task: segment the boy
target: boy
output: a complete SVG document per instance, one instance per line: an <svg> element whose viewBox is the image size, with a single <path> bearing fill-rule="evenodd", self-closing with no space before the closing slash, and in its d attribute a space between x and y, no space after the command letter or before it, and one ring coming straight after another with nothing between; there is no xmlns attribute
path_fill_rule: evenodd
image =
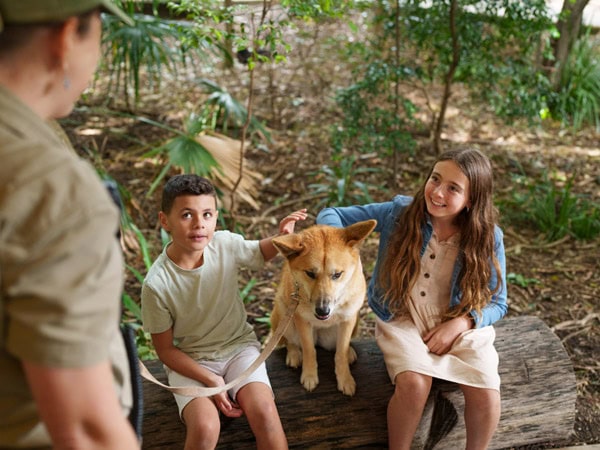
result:
<svg viewBox="0 0 600 450"><path fill-rule="evenodd" d="M239 266L257 269L277 254L270 237L257 241L245 240L242 236L226 231L215 231L218 213L215 189L209 181L196 175L181 175L170 178L164 188L159 218L162 227L171 234L172 239L150 269L142 287L142 307L144 327L152 336L152 340L160 360L164 363L170 385L176 386L195 385L215 387L222 386L242 373L259 356L260 346L252 327L247 321L245 308L238 295L237 274ZM180 415L187 427L185 449L216 448L220 431L219 411L229 417L238 417L245 414L256 439L258 449L286 449L287 442L274 400L264 363L240 385L226 392L207 398L194 398L175 395ZM280 234L288 234L294 232L295 222L307 218L306 210L300 210L289 215L279 223Z"/></svg>

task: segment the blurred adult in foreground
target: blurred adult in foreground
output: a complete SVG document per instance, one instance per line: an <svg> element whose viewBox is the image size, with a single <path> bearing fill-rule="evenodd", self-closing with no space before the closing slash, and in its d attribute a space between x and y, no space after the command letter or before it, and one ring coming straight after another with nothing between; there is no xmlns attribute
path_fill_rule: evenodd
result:
<svg viewBox="0 0 600 450"><path fill-rule="evenodd" d="M78 158L65 142L57 136L48 122L69 114L94 73L100 56L101 10L117 14L126 21L131 20L107 0L0 0L0 174L0 448L111 449L139 449L136 434L126 418L132 403L129 368L124 343L119 330L120 300L123 281L123 260L116 237L119 220L118 210L92 167Z"/></svg>

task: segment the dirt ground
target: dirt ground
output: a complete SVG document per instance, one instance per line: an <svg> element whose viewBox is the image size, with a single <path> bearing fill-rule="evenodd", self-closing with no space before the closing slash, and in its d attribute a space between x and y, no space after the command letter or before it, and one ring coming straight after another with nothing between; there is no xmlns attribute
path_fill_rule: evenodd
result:
<svg viewBox="0 0 600 450"><path fill-rule="evenodd" d="M240 203L236 216L238 230L253 238L275 234L278 220L289 212L306 206L311 216L300 228L313 224L320 199L311 187L324 164L330 164L329 127L340 118L331 96L344 81L331 75L343 69L333 65L325 47L319 53L307 45L298 49L285 68L274 69L267 64L258 68L254 96L254 111L270 127L272 142L255 142L247 151L248 164L264 176L254 196L260 204L258 211ZM507 252L507 271L515 276L509 286L509 316L536 315L549 325L561 340L573 363L577 381L576 421L572 436L568 440L528 448L553 448L559 446L600 443L600 238L583 242L568 237L549 244L540 238L539 232L502 221ZM475 105L459 86L455 86L443 138L445 148L464 145L475 145L491 157L494 165L497 200L509 198L516 188L511 175L522 169L530 177L539 177L545 171L574 176L573 192L600 202L600 163L599 134L590 129L573 135L554 124L532 127L521 124L506 125L492 115L485 105ZM118 100L115 107L106 108L106 82L100 78L73 115L61 122L78 151L114 177L132 196L126 201L128 210L147 240L154 258L161 249L157 219L158 195L147 196L149 187L162 168L161 162L142 156L172 136L169 132L122 114L124 107ZM183 112L205 95L195 88L190 88L190 77L203 75L224 84L241 99L247 98L248 76L244 66L238 65L221 75L198 66L185 80L163 81L160 90L143 92L135 114L180 128ZM375 201L386 201L395 193L412 194L434 157L425 138L420 136L415 156L403 156L395 185L391 185L390 162L377 155L367 155L359 164L380 170L362 177ZM247 305L248 315L260 336L266 336L269 327L264 320L269 315L277 283L281 260L274 260L260 273L243 273L240 280L242 287L251 280L256 282L250 292ZM363 246L363 259L367 277L374 261L377 237L372 235ZM372 336L374 327L371 313L365 305L362 316L361 335ZM126 254L128 263L143 273L145 269L139 251L129 248ZM129 272L125 290L135 299L139 299L139 284Z"/></svg>

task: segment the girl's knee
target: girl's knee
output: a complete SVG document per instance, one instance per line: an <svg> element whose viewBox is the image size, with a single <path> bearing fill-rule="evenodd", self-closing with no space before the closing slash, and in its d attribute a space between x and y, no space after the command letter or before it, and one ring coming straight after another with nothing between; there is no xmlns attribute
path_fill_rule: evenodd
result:
<svg viewBox="0 0 600 450"><path fill-rule="evenodd" d="M409 371L405 371L397 375L395 379L395 392L405 392L412 393L416 395L428 395L431 389L432 382L432 378L429 376Z"/></svg>
<svg viewBox="0 0 600 450"><path fill-rule="evenodd" d="M500 393L496 390L493 389L479 388L469 386L461 385L461 388L465 397L465 403L468 404L477 405L486 410L495 410L500 408L501 402Z"/></svg>

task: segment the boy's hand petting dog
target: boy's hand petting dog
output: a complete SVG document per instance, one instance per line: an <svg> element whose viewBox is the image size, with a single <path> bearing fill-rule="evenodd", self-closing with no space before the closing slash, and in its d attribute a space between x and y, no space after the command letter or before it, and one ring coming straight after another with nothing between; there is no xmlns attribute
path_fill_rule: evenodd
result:
<svg viewBox="0 0 600 450"><path fill-rule="evenodd" d="M469 317L457 317L440 324L430 330L423 336L423 340L429 349L430 352L439 355L446 354L451 348L456 339L464 332L472 328L473 322Z"/></svg>
<svg viewBox="0 0 600 450"><path fill-rule="evenodd" d="M285 235L294 233L295 227L296 222L300 220L305 220L307 217L307 209L305 208L294 212L285 217L280 221L279 228L279 235Z"/></svg>

